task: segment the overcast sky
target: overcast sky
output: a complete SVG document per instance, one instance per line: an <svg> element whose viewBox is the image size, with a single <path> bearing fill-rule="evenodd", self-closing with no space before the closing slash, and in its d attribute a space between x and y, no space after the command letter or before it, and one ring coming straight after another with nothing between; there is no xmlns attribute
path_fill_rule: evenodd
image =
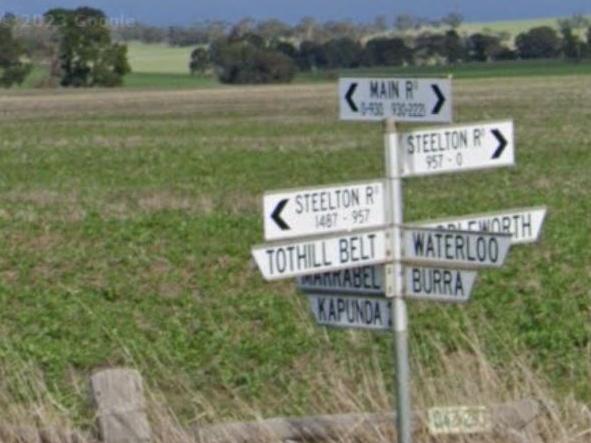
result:
<svg viewBox="0 0 591 443"><path fill-rule="evenodd" d="M311 16L321 21L333 19L350 19L354 21L369 21L378 15L386 15L390 21L397 15L405 13L432 19L441 17L452 11L461 13L469 21L487 21L567 16L577 13L591 14L591 0L0 0L0 14L8 11L21 15L34 15L41 14L52 7L74 7L82 5L91 6L103 9L110 17L161 25L174 24L187 24L199 21L217 19L233 21L246 16L258 19L269 18L277 18L293 23L305 16Z"/></svg>

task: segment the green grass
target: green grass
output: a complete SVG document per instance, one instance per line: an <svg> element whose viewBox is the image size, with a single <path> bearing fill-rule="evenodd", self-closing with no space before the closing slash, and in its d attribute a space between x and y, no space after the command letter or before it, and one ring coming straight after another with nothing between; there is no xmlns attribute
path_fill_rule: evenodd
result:
<svg viewBox="0 0 591 443"><path fill-rule="evenodd" d="M134 72L142 73L175 74L189 74L189 65L190 57L193 47L172 47L165 44L146 44L139 42L128 42L128 54L130 63Z"/></svg>
<svg viewBox="0 0 591 443"><path fill-rule="evenodd" d="M125 77L124 84L124 88L155 89L175 89L198 88L205 88L219 85L219 82L214 78L197 75L193 76L186 74L162 73L151 73L133 72Z"/></svg>
<svg viewBox="0 0 591 443"><path fill-rule="evenodd" d="M141 370L151 387L158 384L183 419L193 419L193 393L212 400L221 413L231 415L237 398L258 406L257 415L305 414L322 390L321 379L333 376L327 362L358 381L369 367L377 366L391 382L391 338L386 334L328 331L314 326L304 299L295 292L293 282L265 283L250 263L250 247L262 241L260 198L266 190L349 181L384 176L381 125L338 122L334 84L257 88L222 88L194 91L94 91L15 93L0 98L5 113L0 116L0 302L0 354L4 381L18 376L20 366L12 362L29 361L39 368L59 403L84 415L84 397L71 383L102 366L133 365ZM557 392L591 400L588 364L591 333L589 278L591 255L588 218L591 213L590 140L585 129L591 115L587 106L591 82L588 76L459 80L454 83L457 122L513 117L516 123L517 168L409 180L405 185L406 221L544 204L550 209L541 244L514 248L504 269L481 272L471 303L465 306L444 306L434 303L410 303L413 367L438 373L441 354L474 353L474 343L460 337L475 333L481 350L503 376L503 367L517 355L530 357L532 366L548 377ZM182 389L174 380L187 380Z"/></svg>

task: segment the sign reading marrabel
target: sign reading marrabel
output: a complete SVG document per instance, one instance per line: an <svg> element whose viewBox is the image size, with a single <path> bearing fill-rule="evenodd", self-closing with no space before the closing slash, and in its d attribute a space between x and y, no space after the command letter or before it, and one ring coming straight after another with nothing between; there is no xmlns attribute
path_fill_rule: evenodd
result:
<svg viewBox="0 0 591 443"><path fill-rule="evenodd" d="M413 266L407 266L405 270L405 296L409 298L463 303L469 300L477 274L475 271ZM351 269L304 276L298 279L298 289L304 293L313 294L338 294L339 296L354 295L384 296L385 292L383 284L383 266L365 266Z"/></svg>
<svg viewBox="0 0 591 443"><path fill-rule="evenodd" d="M391 117L401 122L437 122L448 123L452 121L452 96L451 79L433 78L341 78L339 84L340 118L344 120L378 121Z"/></svg>
<svg viewBox="0 0 591 443"><path fill-rule="evenodd" d="M385 298L371 297L358 297L329 294L309 294L310 307L318 324L326 326L379 330L386 330L391 329L391 302Z"/></svg>
<svg viewBox="0 0 591 443"><path fill-rule="evenodd" d="M321 238L312 238L286 243L275 244L271 243L255 247L252 251L253 256L265 280L275 280L315 273L319 273L365 265L385 263L391 254L389 247L389 235L386 230L375 230L373 231L362 231Z"/></svg>
<svg viewBox="0 0 591 443"><path fill-rule="evenodd" d="M326 234L334 232L377 227L385 224L385 211L384 207L385 195L385 185L383 180L376 180L368 182L281 191L264 194L264 227L266 240L274 240L308 236L318 234Z"/></svg>
<svg viewBox="0 0 591 443"><path fill-rule="evenodd" d="M510 166L514 165L514 134L512 121L502 121L498 122L450 126L438 128L419 130L395 135L391 137L398 137L398 144L402 157L402 176L406 177L454 172Z"/></svg>
<svg viewBox="0 0 591 443"><path fill-rule="evenodd" d="M499 267L503 265L511 245L511 234L448 230L428 228L403 228L404 261L416 264L434 264L438 266L450 266L464 268Z"/></svg>

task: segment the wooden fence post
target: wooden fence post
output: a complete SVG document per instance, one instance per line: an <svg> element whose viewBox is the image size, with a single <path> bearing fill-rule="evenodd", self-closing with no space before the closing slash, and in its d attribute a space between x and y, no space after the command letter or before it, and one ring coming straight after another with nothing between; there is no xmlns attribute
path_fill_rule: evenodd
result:
<svg viewBox="0 0 591 443"><path fill-rule="evenodd" d="M145 403L142 378L138 371L126 369L107 369L95 373L91 378L91 387L93 400L97 410L97 422L101 441L105 443L149 443L151 439L151 431L145 409Z"/></svg>

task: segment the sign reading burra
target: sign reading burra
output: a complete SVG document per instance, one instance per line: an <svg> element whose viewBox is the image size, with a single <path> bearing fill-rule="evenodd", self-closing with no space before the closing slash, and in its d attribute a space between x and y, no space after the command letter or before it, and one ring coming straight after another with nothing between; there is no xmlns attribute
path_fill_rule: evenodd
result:
<svg viewBox="0 0 591 443"><path fill-rule="evenodd" d="M365 265L385 263L391 255L386 238L390 236L384 229L374 231L364 231L321 238L311 238L288 243L271 243L255 247L252 251L253 256L265 280L274 280L315 273L319 273Z"/></svg>
<svg viewBox="0 0 591 443"><path fill-rule="evenodd" d="M264 194L264 228L266 240L274 240L308 236L312 235L377 227L385 224L385 211L384 207L385 195L385 187L384 180L375 180L367 182L279 191Z"/></svg>
<svg viewBox="0 0 591 443"><path fill-rule="evenodd" d="M443 122L448 123L452 121L451 79L437 78L341 78L339 84L340 118L344 120L378 121L391 117L401 122Z"/></svg>

